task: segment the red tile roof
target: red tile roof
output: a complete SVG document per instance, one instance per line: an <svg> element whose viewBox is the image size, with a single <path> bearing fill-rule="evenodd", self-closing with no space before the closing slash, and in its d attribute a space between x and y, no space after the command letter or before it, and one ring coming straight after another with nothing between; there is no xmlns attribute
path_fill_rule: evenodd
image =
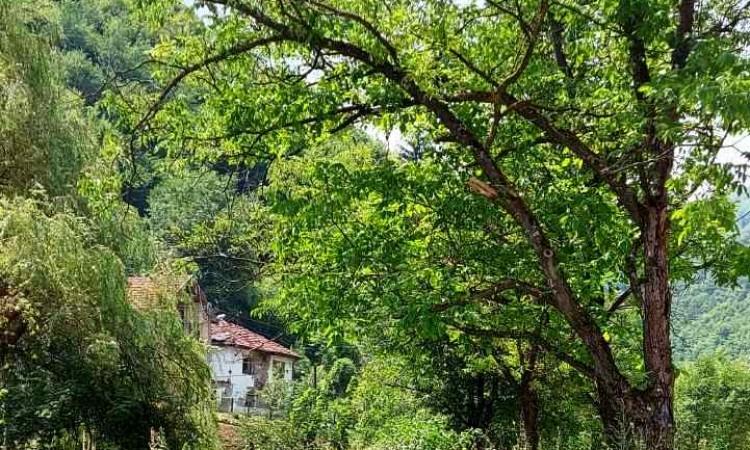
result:
<svg viewBox="0 0 750 450"><path fill-rule="evenodd" d="M216 345L241 347L247 349L299 358L299 355L286 347L263 336L238 325L222 320L211 323L211 342Z"/></svg>

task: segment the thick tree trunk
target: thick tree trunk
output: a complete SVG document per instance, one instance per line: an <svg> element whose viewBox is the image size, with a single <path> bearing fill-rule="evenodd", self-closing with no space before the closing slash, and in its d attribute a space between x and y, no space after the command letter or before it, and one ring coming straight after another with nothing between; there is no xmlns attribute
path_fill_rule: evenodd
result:
<svg viewBox="0 0 750 450"><path fill-rule="evenodd" d="M671 419L672 403L672 397L671 392L657 395L655 391L639 391L631 390L618 395L610 392L603 392L600 388L599 397L599 410L602 421L607 442L611 448L625 450L673 450L674 432L674 426L671 420L665 422L664 415L666 411Z"/></svg>
<svg viewBox="0 0 750 450"><path fill-rule="evenodd" d="M663 192L647 208L642 239L644 254L644 268L642 284L635 293L642 303L643 331L643 356L649 382L645 389L636 389L625 383L609 383L605 380L597 380L600 413L608 439L615 448L643 448L658 450L672 450L674 443L673 392L674 374L672 363L670 332L671 293L669 280L668 247L669 222L666 196Z"/></svg>
<svg viewBox="0 0 750 450"><path fill-rule="evenodd" d="M666 193L648 211L644 236L645 276L643 291L643 346L645 366L649 377L649 384L645 397L647 406L648 420L645 425L649 447L657 449L670 449L673 445L674 426L672 396L674 381L672 362L670 331L671 297L668 246L669 222Z"/></svg>
<svg viewBox="0 0 750 450"><path fill-rule="evenodd" d="M644 439L646 444L646 448L657 450L670 450L674 448L674 435L675 431L673 417L673 400L671 391L664 391L664 395L655 396L651 394L651 398L647 406L648 420L644 425Z"/></svg>

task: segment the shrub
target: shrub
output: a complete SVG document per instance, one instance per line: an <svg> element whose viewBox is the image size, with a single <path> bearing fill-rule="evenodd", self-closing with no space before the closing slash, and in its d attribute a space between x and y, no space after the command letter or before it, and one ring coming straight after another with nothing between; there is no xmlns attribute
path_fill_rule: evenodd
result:
<svg viewBox="0 0 750 450"><path fill-rule="evenodd" d="M740 450L750 448L750 365L745 362L728 360L725 356L715 356L708 358L704 358L683 368L678 376L675 389L675 409L678 427L677 446L680 450Z"/></svg>
<svg viewBox="0 0 750 450"><path fill-rule="evenodd" d="M265 417L255 416L247 416L241 423L241 436L248 450L302 450L306 448L304 436L300 433L298 429L292 422L285 418L269 419Z"/></svg>

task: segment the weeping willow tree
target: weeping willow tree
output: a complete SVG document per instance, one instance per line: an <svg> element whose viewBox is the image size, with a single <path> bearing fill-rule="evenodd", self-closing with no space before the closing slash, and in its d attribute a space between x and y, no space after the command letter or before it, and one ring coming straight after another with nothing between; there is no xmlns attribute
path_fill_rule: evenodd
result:
<svg viewBox="0 0 750 450"><path fill-rule="evenodd" d="M164 442L172 449L213 449L215 427L209 375L201 345L184 334L174 308L137 313L127 302L126 274L145 271L157 264L169 266L169 261L159 261L144 223L119 200L120 182L111 162L118 157L117 136L87 116L78 100L63 88L50 44L55 28L55 3L0 0L0 448L83 448L93 441L99 449L126 449L147 448L152 430L159 430Z"/></svg>
<svg viewBox="0 0 750 450"><path fill-rule="evenodd" d="M17 318L4 329L15 331L2 344L4 394L1 400L4 444L15 448L36 440L46 443L56 443L83 430L118 448L145 448L151 429L162 429L171 448L210 448L212 426L209 375L198 343L185 336L175 315L164 311L136 313L125 300L124 267L114 252L96 242L87 220L63 212L47 217L34 200L0 202L0 278L4 283L4 294L0 299L7 317Z"/></svg>

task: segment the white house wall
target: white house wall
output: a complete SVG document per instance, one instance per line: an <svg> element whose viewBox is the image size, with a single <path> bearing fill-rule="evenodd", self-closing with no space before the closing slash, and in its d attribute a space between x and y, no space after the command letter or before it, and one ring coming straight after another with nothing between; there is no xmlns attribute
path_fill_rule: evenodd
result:
<svg viewBox="0 0 750 450"><path fill-rule="evenodd" d="M243 365L243 361L245 354L241 349L230 347L211 347L208 356L208 363L211 369L214 382L229 382L232 388L231 397L240 398L244 398L249 388L255 387L255 377L251 375L242 374ZM226 397L226 394L221 394Z"/></svg>
<svg viewBox="0 0 750 450"><path fill-rule="evenodd" d="M241 348L229 346L211 346L207 358L216 390L217 405L220 411L230 411L238 413L248 412L256 406L249 408L245 403L249 389L263 390L263 385L274 381L274 364L283 363L283 379L289 382L293 381L293 368L295 359L286 356L248 350ZM247 357L251 357L255 368L258 372L253 375L243 374L243 360Z"/></svg>

